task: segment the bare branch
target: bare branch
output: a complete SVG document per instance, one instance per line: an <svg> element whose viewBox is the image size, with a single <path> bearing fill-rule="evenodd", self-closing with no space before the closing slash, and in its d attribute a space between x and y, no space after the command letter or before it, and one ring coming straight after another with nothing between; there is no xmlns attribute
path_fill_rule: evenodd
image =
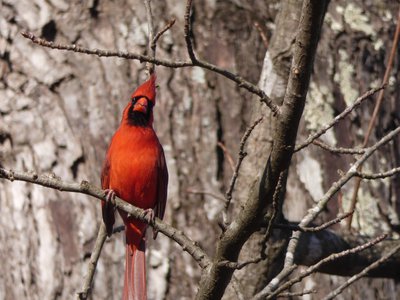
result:
<svg viewBox="0 0 400 300"><path fill-rule="evenodd" d="M366 275L367 275L368 272L382 264L392 256L397 253L400 249L400 245L398 245L398 246L392 249L389 253L385 255L380 259L370 265L364 269L359 273L353 276L342 285L340 287L333 291L324 298L324 300L329 300L333 299L338 295L345 289L359 279Z"/></svg>
<svg viewBox="0 0 400 300"><path fill-rule="evenodd" d="M313 140L312 143L322 148L323 149L328 151L332 153L339 154L361 154L365 153L365 149L350 148L334 147L331 146L318 140Z"/></svg>
<svg viewBox="0 0 400 300"><path fill-rule="evenodd" d="M91 292L92 287L92 283L96 268L104 242L106 241L107 235L105 224L101 222L96 240L95 245L91 254L88 266L87 274L80 292L78 294L78 300L84 300L88 298Z"/></svg>
<svg viewBox="0 0 400 300"><path fill-rule="evenodd" d="M258 31L264 44L266 50L267 48L268 50L269 44L269 43L267 35L264 31L260 24L256 21L255 23L254 21L254 26Z"/></svg>
<svg viewBox="0 0 400 300"><path fill-rule="evenodd" d="M123 51L115 51L96 49L91 49L75 45L76 44L69 45L61 44L47 41L34 35L32 32L20 32L24 37L30 39L32 42L41 46L53 49L60 50L70 51L90 55L95 55L101 57L115 57L127 59L137 60L140 62L148 62L153 63L156 65L161 65L166 67L173 68L191 67L194 65L189 61L173 61L158 59L149 56Z"/></svg>
<svg viewBox="0 0 400 300"><path fill-rule="evenodd" d="M311 294L318 292L317 291L313 289L309 289L301 292L287 293L283 293L279 294L275 297L280 298L284 297L285 298L298 297Z"/></svg>
<svg viewBox="0 0 400 300"><path fill-rule="evenodd" d="M184 30L186 46L188 51L188 54L193 64L196 64L197 60L195 53L194 53L192 41L193 35L192 29L191 27L190 16L192 4L192 0L187 0L187 1L184 18L185 22L184 26Z"/></svg>
<svg viewBox="0 0 400 300"><path fill-rule="evenodd" d="M355 176L356 176L362 179L369 180L382 179L396 175L400 173L400 167L396 167L398 168L394 168L391 170L386 172L369 174L370 173L362 173L358 171L355 172Z"/></svg>
<svg viewBox="0 0 400 300"><path fill-rule="evenodd" d="M235 171L235 168L232 156L229 152L229 151L226 147L222 142L218 142L217 145L217 146L221 148L224 153L224 154L226 157L233 172Z"/></svg>
<svg viewBox="0 0 400 300"><path fill-rule="evenodd" d="M265 288L254 296L251 300L259 300L263 299L279 286L279 284L285 280L298 266L294 264L284 269L265 287Z"/></svg>
<svg viewBox="0 0 400 300"><path fill-rule="evenodd" d="M172 19L172 20L168 22L162 30L157 33L152 41L151 46L152 49L156 49L156 45L160 37L167 31L175 24L176 19Z"/></svg>
<svg viewBox="0 0 400 300"><path fill-rule="evenodd" d="M224 214L223 220L226 225L227 222L227 217L226 215L230 205L232 198L232 194L238 177L240 168L244 158L245 158L247 154L244 150L247 141L255 127L262 122L263 118L264 117L261 117L255 121L246 131L241 140L239 148L238 160L234 169L234 172L232 176L230 184L226 193L225 211Z"/></svg>
<svg viewBox="0 0 400 300"><path fill-rule="evenodd" d="M116 196L115 201L116 208L123 210L137 219L151 226L156 230L162 233L173 240L181 246L183 250L190 254L193 258L198 263L201 268L207 267L210 263L210 259L207 255L197 244L197 243L188 238L183 232L177 229L157 218L156 218L154 222L149 222L145 211L130 204L117 197ZM105 193L102 189L90 184L86 181L82 181L81 183L71 183L62 181L60 178L54 176L44 175L39 175L34 172L24 172L8 171L3 168L0 168L0 178L4 178L13 181L15 180L28 182L36 184L61 191L80 193L88 195L101 200L106 200Z"/></svg>
<svg viewBox="0 0 400 300"><path fill-rule="evenodd" d="M332 254L325 258L321 260L317 263L309 267L299 275L299 276L288 281L284 284L271 293L271 291L268 287L263 290L254 297L253 300L266 298L267 299L271 299L282 292L286 290L296 283L300 282L304 278L317 271L323 264L334 261L340 258L342 258L348 255L357 253L371 247L380 242L384 240L387 236L387 234L383 234L372 240L364 244L354 248L350 249L337 253Z"/></svg>
<svg viewBox="0 0 400 300"><path fill-rule="evenodd" d="M221 267L225 267L233 269L239 270L251 264L255 264L260 262L262 259L263 258L259 258L255 259L240 263L241 262L236 262L226 261L228 260L218 262L218 265Z"/></svg>
<svg viewBox="0 0 400 300"><path fill-rule="evenodd" d="M277 215L278 211L278 203L280 195L284 186L283 182L285 175L286 177L286 172L282 172L279 177L273 197L272 202L272 213L269 217L268 223L265 235L262 242L263 247L262 252L263 253L264 253L267 242L269 239L272 232L273 224Z"/></svg>
<svg viewBox="0 0 400 300"><path fill-rule="evenodd" d="M386 86L385 84L377 88L374 88L368 91L358 98L356 100L352 105L347 107L343 112L338 115L329 123L323 126L320 130L315 133L310 135L304 142L299 145L296 146L294 152L296 152L301 150L309 145L316 139L320 137L341 120L343 119L357 107L364 101L377 92L385 88Z"/></svg>
<svg viewBox="0 0 400 300"><path fill-rule="evenodd" d="M156 46L155 42L153 45L154 35L154 30L153 17L151 7L151 3L150 5L151 0L144 0L144 2L146 10L146 16L148 27L148 46L149 56L153 58L157 57L156 56ZM154 71L154 63L147 62L146 66L149 72L151 75Z"/></svg>
<svg viewBox="0 0 400 300"><path fill-rule="evenodd" d="M325 229L331 226L341 222L344 219L348 217L354 213L354 211L350 211L352 212L349 212L338 215L338 217L323 224L319 226L313 227L303 227L298 225L284 224L274 224L273 227L275 228L288 229L293 231L308 232L317 232Z"/></svg>
<svg viewBox="0 0 400 300"><path fill-rule="evenodd" d="M219 74L227 78L236 83L238 87L246 89L249 92L258 96L260 101L268 106L275 115L279 115L279 107L266 95L264 91L259 88L255 85L247 81L237 74L231 72L206 62L198 60L194 63L190 61L174 61L158 59L148 56L130 52L120 51L115 51L96 49L90 49L75 45L66 45L47 41L34 35L33 33L25 31L20 33L26 38L30 39L32 42L41 46L53 49L69 51L102 57L116 57L128 59L137 60L140 62L147 62L166 67L173 68L193 67L197 66Z"/></svg>

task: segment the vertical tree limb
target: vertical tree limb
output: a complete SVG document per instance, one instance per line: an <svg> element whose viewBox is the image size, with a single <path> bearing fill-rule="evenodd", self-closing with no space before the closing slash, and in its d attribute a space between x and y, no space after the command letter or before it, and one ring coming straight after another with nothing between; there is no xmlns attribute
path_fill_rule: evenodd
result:
<svg viewBox="0 0 400 300"><path fill-rule="evenodd" d="M226 260L231 261L236 261L243 245L252 234L259 229L260 224L266 211L270 208L280 174L288 169L291 159L297 134L297 130L304 106L321 27L328 1L308 0L303 3L301 19L295 45L295 51L288 86L277 124L277 128L273 137L274 143L271 153L261 176L256 180L251 189L249 198L244 204L243 208L223 234L217 245L216 254L212 264L204 270L196 299L220 299L231 279L234 270L220 265L219 262ZM282 182L286 185L286 177ZM283 197L284 191L280 195Z"/></svg>

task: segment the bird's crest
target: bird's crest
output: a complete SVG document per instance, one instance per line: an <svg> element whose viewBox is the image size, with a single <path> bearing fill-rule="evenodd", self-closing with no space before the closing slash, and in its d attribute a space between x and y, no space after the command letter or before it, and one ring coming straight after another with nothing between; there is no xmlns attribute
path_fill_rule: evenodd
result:
<svg viewBox="0 0 400 300"><path fill-rule="evenodd" d="M131 98L132 99L139 96L144 96L150 100L153 104L154 107L156 103L156 75L157 74L153 73L148 80L141 85L132 93Z"/></svg>

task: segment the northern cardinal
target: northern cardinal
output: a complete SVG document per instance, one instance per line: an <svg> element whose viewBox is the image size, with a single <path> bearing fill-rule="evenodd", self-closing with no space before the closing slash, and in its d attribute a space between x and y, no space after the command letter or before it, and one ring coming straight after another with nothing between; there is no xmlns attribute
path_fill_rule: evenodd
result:
<svg viewBox="0 0 400 300"><path fill-rule="evenodd" d="M145 209L151 219L155 217L163 219L167 195L168 174L163 149L153 128L153 108L156 103L156 94L155 85L156 75L153 73L148 80L134 91L128 104L124 109L120 126L115 133L109 146L103 166L101 177L102 188L107 191L107 201L102 202L102 213L108 236L112 234L113 226L115 219L113 206L110 200L116 196L135 206ZM123 300L141 300L146 299L145 238L146 224L133 218L121 210L120 213L125 225L126 239L126 259Z"/></svg>

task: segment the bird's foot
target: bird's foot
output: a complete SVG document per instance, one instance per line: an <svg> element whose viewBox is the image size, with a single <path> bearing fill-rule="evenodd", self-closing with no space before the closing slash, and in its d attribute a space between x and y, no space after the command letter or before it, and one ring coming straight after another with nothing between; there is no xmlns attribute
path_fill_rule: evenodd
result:
<svg viewBox="0 0 400 300"><path fill-rule="evenodd" d="M107 205L108 205L112 204L111 205L115 206L115 199L116 195L114 190L110 189L105 189L104 192L105 190L105 195L106 199L105 200Z"/></svg>
<svg viewBox="0 0 400 300"><path fill-rule="evenodd" d="M154 224L155 220L155 214L153 209L149 208L144 210L144 216L146 220L147 220L149 224Z"/></svg>
<svg viewBox="0 0 400 300"><path fill-rule="evenodd" d="M153 209L149 208L150 209L145 209L145 219L150 223L148 224L154 225L155 223L155 217L156 217ZM153 239L156 239L158 232L157 228L155 227L153 227Z"/></svg>

